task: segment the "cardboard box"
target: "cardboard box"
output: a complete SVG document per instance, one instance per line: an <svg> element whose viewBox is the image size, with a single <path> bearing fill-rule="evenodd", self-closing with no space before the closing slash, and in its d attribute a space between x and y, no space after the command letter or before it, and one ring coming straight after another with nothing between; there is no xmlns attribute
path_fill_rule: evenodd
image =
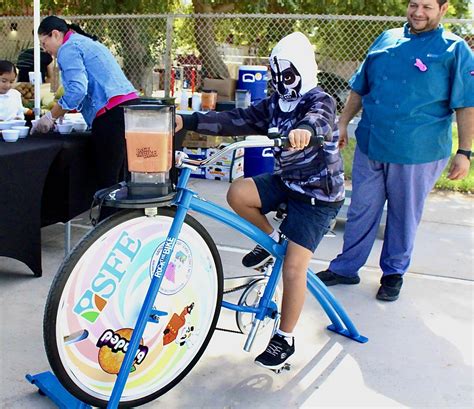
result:
<svg viewBox="0 0 474 409"><path fill-rule="evenodd" d="M206 179L206 168L198 168L200 169L192 170L190 176L191 177L201 179Z"/></svg>
<svg viewBox="0 0 474 409"><path fill-rule="evenodd" d="M237 80L229 78L227 79L217 79L205 78L203 81L203 89L216 90L218 95L217 100L218 102L223 101L235 101L235 92Z"/></svg>
<svg viewBox="0 0 474 409"><path fill-rule="evenodd" d="M217 165L226 166L231 166L234 160L236 159L244 156L244 148L240 148L238 149L225 155L220 157L218 161L213 164L214 165L219 166ZM207 157L210 157L220 150L216 148L208 148L207 151ZM221 144L219 147L229 145L227 144Z"/></svg>
<svg viewBox="0 0 474 409"><path fill-rule="evenodd" d="M207 149L205 148L196 148L184 147L182 151L185 153L192 159L202 160L207 158Z"/></svg>
<svg viewBox="0 0 474 409"><path fill-rule="evenodd" d="M232 182L233 180L244 176L244 158L242 157L235 160L232 166L227 166L211 165L206 168L206 179L218 180L222 180Z"/></svg>
<svg viewBox="0 0 474 409"><path fill-rule="evenodd" d="M183 142L183 146L189 148L214 148L218 146L223 143L228 143L233 141L232 137L214 136L208 136L202 135L203 139L189 139L187 136Z"/></svg>

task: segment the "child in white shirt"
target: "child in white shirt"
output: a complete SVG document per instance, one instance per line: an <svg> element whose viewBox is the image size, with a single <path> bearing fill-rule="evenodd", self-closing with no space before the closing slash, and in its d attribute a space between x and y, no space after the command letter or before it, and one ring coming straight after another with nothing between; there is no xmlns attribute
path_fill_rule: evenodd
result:
<svg viewBox="0 0 474 409"><path fill-rule="evenodd" d="M0 121L4 121L16 119L24 119L24 113L25 109L23 106L20 92L12 88L12 87L16 80L17 72L15 65L9 61L4 60L0 60Z"/></svg>

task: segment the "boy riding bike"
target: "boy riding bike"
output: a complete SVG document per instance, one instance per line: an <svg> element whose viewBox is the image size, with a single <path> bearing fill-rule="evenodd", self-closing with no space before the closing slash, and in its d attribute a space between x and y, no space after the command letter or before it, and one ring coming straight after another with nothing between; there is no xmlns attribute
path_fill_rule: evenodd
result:
<svg viewBox="0 0 474 409"><path fill-rule="evenodd" d="M336 122L336 108L334 100L317 85L317 66L312 45L302 33L297 32L284 37L273 49L270 58L272 84L276 92L266 99L246 109L236 109L225 112L194 113L190 116L176 118L176 132L183 128L210 135L236 135L267 134L270 128L278 128L278 132L289 137L291 149L274 148L275 165L273 173L237 180L232 183L227 195L228 203L237 214L256 225L276 241L280 241L280 232L288 239L289 243L283 267L283 294L280 327L271 339L265 351L255 358L258 365L271 369L280 369L295 351L293 332L303 307L306 290L306 274L312 255L344 202L344 183L342 159L338 149L338 132ZM257 268L270 261L271 255L258 245L242 259L244 267ZM273 228L264 214L276 210L281 203L287 203L287 216L282 223L279 232ZM324 146L307 147L312 135L324 136Z"/></svg>

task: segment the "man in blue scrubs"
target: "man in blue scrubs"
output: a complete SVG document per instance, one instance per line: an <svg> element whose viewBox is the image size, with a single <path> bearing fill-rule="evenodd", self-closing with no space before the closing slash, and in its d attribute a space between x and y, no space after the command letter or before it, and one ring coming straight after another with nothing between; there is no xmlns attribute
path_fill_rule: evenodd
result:
<svg viewBox="0 0 474 409"><path fill-rule="evenodd" d="M339 120L340 148L347 144L347 124L363 108L362 116L356 131L357 144L353 167L353 190L344 237L343 251L330 264L328 269L316 274L328 286L339 284L359 284L358 270L365 264L373 245L385 202L388 209L384 241L380 261L383 274L376 298L385 301L398 300L404 274L409 266L417 228L421 218L425 200L447 163L451 152L452 138L451 126L453 113L456 112L459 140L459 149L450 166L448 178L455 180L464 178L469 172L471 148L474 130L474 59L472 51L463 39L444 30L439 24L448 7L447 0L410 0L407 9L407 22L403 28L389 30L381 34L370 47L366 58L351 80L351 93Z"/></svg>

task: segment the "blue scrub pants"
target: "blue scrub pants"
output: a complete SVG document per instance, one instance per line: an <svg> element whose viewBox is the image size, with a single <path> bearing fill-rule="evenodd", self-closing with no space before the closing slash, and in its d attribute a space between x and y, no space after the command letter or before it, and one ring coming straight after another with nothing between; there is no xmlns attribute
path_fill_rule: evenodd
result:
<svg viewBox="0 0 474 409"><path fill-rule="evenodd" d="M384 237L384 242L380 259L380 266L384 275L397 274L404 274L409 266L417 228L420 222L426 198L448 162L449 158L423 164L405 165L379 162L371 160L356 147L352 173L352 194L344 236L343 251L330 263L329 270L340 275L350 277L357 276L359 270L366 262L374 243L384 206L387 200L387 219Z"/></svg>

